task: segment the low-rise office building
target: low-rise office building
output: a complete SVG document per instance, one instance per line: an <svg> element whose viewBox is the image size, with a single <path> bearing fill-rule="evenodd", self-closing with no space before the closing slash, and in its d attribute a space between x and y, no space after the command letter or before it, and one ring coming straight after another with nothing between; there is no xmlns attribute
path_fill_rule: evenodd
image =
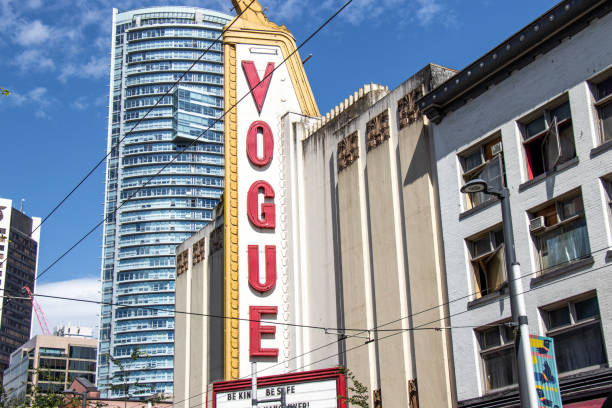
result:
<svg viewBox="0 0 612 408"><path fill-rule="evenodd" d="M11 354L10 364L8 369L4 372L3 386L9 401L20 401L31 395L34 389L38 392L44 393L49 392L62 393L75 377L82 377L95 384L96 362L98 340L92 338L37 335L24 344Z"/></svg>
<svg viewBox="0 0 612 408"><path fill-rule="evenodd" d="M511 319L507 273L504 263L504 248L501 211L498 199L482 192L462 194L459 189L468 181L479 178L492 183L502 180L509 189L514 242L521 273L520 279L526 304L530 334L553 337L564 407L592 406L610 391L612 378L609 362L612 354L612 332L611 225L612 137L610 96L612 92L612 51L607 45L612 34L611 2L592 0L565 0L506 40L421 99L417 104L433 122L431 135L440 186L439 197L443 244L458 403L460 407L494 407L519 406L514 333L509 323Z"/></svg>

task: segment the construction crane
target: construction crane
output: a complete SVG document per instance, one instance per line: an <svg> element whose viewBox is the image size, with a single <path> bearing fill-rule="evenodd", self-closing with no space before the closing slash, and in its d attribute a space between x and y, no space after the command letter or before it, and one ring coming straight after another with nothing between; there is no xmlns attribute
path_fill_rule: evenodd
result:
<svg viewBox="0 0 612 408"><path fill-rule="evenodd" d="M23 290L24 289L27 293L31 300L33 309L34 309L40 327L43 335L51 335L46 319L43 312L38 303L33 296L32 292L28 286L24 286Z"/></svg>

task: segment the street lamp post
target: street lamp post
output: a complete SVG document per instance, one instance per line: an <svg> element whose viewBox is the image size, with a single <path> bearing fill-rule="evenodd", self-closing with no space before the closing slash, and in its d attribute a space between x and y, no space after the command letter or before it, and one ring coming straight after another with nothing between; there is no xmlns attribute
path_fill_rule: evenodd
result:
<svg viewBox="0 0 612 408"><path fill-rule="evenodd" d="M517 351L517 359L521 408L538 408L538 401L530 345L528 321L522 287L520 266L516 259L515 247L509 199L509 191L507 187L503 187L499 190L490 190L487 182L481 179L472 179L461 188L461 193L475 193L482 192L498 197L501 203L502 211L503 232L505 247L506 268L508 277L511 311L513 322L518 328L518 336L515 336L515 340L518 344Z"/></svg>

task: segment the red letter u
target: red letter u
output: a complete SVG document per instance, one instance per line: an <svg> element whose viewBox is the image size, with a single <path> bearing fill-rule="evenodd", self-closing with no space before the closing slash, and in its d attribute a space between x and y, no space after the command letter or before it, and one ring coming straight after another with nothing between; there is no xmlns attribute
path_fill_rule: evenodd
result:
<svg viewBox="0 0 612 408"><path fill-rule="evenodd" d="M277 274L276 273L276 247L273 245L265 245L265 263L266 265L265 282L261 284L259 276L259 245L248 245L248 278L250 286L255 290L261 293L267 292L275 286Z"/></svg>

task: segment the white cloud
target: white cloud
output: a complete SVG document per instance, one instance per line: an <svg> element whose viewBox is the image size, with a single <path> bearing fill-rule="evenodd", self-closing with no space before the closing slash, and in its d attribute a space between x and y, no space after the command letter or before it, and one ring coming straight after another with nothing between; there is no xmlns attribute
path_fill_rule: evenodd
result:
<svg viewBox="0 0 612 408"><path fill-rule="evenodd" d="M15 40L18 44L26 46L38 44L48 40L51 36L51 29L46 25L39 20L35 20L30 23L24 24L18 31Z"/></svg>
<svg viewBox="0 0 612 408"><path fill-rule="evenodd" d="M10 63L15 66L21 71L38 71L55 70L55 64L53 60L45 55L41 50L35 49L28 49L14 57L14 58Z"/></svg>
<svg viewBox="0 0 612 408"><path fill-rule="evenodd" d="M27 7L31 9L37 9L41 7L42 5L42 0L29 0L25 2L26 6Z"/></svg>
<svg viewBox="0 0 612 408"><path fill-rule="evenodd" d="M108 75L109 65L107 58L99 57L92 57L87 63L80 65L71 63L66 65L62 68L61 73L58 77L61 82L66 82L69 77L93 78L96 79L101 78Z"/></svg>
<svg viewBox="0 0 612 408"><path fill-rule="evenodd" d="M92 108L102 107L106 104L108 96L104 95L99 96L94 98L87 96L81 96L76 99L71 105L74 109L79 110L85 110L91 107Z"/></svg>
<svg viewBox="0 0 612 408"><path fill-rule="evenodd" d="M49 118L48 110L57 100L48 94L48 89L44 87L36 87L24 93L11 89L11 94L7 97L0 99L0 108L8 106L22 106L32 108L34 115L38 118Z"/></svg>
<svg viewBox="0 0 612 408"><path fill-rule="evenodd" d="M100 309L100 304L47 298L38 295L36 299L44 313L50 330L53 331L54 327L69 323L80 326L94 328L95 335L97 335L98 316ZM96 278L83 278L71 280L38 284L35 290L35 294L39 294L83 299L95 301L100 301L100 293L99 295L100 284ZM35 315L33 315L32 336L36 334L40 334L41 330Z"/></svg>
<svg viewBox="0 0 612 408"><path fill-rule="evenodd" d="M437 0L417 0L419 7L416 13L418 21L421 25L429 25L435 17L439 15L443 10L442 6L435 1Z"/></svg>

